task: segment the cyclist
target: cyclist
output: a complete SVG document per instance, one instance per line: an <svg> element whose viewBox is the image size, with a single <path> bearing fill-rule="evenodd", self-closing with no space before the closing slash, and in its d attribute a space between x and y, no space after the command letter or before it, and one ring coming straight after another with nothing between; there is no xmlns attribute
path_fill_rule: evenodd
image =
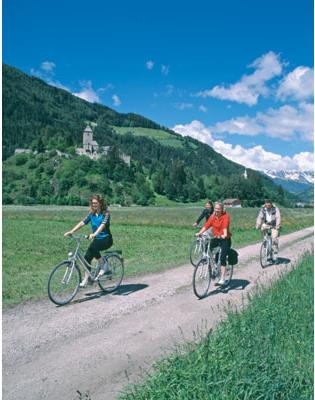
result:
<svg viewBox="0 0 315 400"><path fill-rule="evenodd" d="M200 222L204 217L206 222L207 221L209 217L213 214L213 204L211 200L207 200L207 201L204 208L202 212L199 216L196 221L193 225L193 227L197 227Z"/></svg>
<svg viewBox="0 0 315 400"><path fill-rule="evenodd" d="M279 209L274 205L270 199L266 199L264 205L259 212L256 222L256 229L262 229L262 230L266 229L266 225L270 226L271 228L272 241L273 247L274 261L277 262L278 258L279 243L278 239L279 235L279 231L281 226L281 217Z"/></svg>
<svg viewBox="0 0 315 400"><path fill-rule="evenodd" d="M210 250L220 245L221 251L221 255L220 259L221 267L221 274L220 279L215 285L223 286L225 283L226 261L227 256L229 251L231 247L231 237L232 235L229 229L230 218L228 213L224 210L223 203L219 202L216 202L214 208L214 213L210 217L205 224L201 229L195 236L201 236L208 228L212 227L214 238L211 239L210 244Z"/></svg>
<svg viewBox="0 0 315 400"><path fill-rule="evenodd" d="M199 216L196 221L193 225L193 227L197 227L200 222L201 222L204 217L205 219L205 223L213 213L213 204L211 200L207 200L207 201L203 210ZM204 234L208 240L209 239L213 236L211 228L204 233Z"/></svg>
<svg viewBox="0 0 315 400"><path fill-rule="evenodd" d="M71 230L65 233L64 236L69 236L84 226L91 222L93 233L89 235L89 240L93 240L91 244L90 244L84 257L89 264L91 264L92 259L96 258L101 268L96 280L100 278L105 273L106 267L100 253L101 250L105 250L111 247L113 243L112 236L110 230L110 214L104 200L98 195L93 195L90 199L90 203L89 214ZM80 284L80 287L86 287L90 276L85 272L84 278Z"/></svg>

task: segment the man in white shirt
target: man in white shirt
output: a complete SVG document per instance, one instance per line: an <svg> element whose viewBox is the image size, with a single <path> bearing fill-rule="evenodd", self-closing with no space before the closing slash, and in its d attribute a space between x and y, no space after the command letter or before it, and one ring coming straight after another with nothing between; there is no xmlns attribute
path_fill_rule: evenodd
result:
<svg viewBox="0 0 315 400"><path fill-rule="evenodd" d="M256 229L261 229L263 230L271 226L271 230L273 246L274 261L277 261L278 257L278 249L279 245L278 240L279 232L281 224L281 217L279 209L274 205L271 200L267 199L266 198L264 206L261 209L258 215L256 222Z"/></svg>

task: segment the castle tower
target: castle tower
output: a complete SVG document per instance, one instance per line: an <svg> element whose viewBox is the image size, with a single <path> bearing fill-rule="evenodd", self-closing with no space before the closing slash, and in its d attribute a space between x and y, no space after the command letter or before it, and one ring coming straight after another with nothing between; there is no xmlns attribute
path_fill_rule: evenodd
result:
<svg viewBox="0 0 315 400"><path fill-rule="evenodd" d="M92 130L89 125L87 125L83 133L83 147L85 151L86 151L92 152L93 134Z"/></svg>

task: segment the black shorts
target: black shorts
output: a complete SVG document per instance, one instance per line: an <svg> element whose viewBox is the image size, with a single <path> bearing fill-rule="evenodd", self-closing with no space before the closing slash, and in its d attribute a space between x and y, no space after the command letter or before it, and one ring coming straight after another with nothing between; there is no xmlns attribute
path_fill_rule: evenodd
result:
<svg viewBox="0 0 315 400"><path fill-rule="evenodd" d="M105 250L111 247L113 243L113 240L111 235L109 235L102 239L94 239L88 248L86 253L84 257L89 264L91 264L92 259L94 258L98 259L102 257L100 251Z"/></svg>
<svg viewBox="0 0 315 400"><path fill-rule="evenodd" d="M210 242L210 250L218 246L221 248L221 254L220 261L222 266L226 266L226 259L229 251L231 247L231 239L229 238L230 239L213 238Z"/></svg>

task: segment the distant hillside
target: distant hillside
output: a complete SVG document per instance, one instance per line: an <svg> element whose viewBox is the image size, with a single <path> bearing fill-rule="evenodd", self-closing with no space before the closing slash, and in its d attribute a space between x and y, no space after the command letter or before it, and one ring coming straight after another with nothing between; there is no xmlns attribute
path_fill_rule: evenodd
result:
<svg viewBox="0 0 315 400"><path fill-rule="evenodd" d="M103 191L111 201L116 201L122 204L145 204L154 203L156 194L175 201L196 201L208 197L215 199L229 197L238 197L249 205L260 204L264 197L272 197L281 203L291 201L293 197L278 187L268 178L253 170L248 170L248 181L243 178L244 167L224 158L209 146L189 137L182 137L174 132L148 119L136 114L122 114L100 104L92 104L76 97L68 92L49 85L37 78L29 76L15 68L3 65L3 142L4 170L3 187L6 201L19 203L28 202L38 202L68 204L86 202L86 193L94 191ZM88 157L75 155L75 147L82 146L82 134L87 122L94 126L94 137L100 145L111 146L112 153L108 159L102 159L97 162L83 161ZM131 167L128 173L124 165L117 156L119 150L131 156ZM29 148L38 154L12 156L16 148ZM69 155L68 159L54 155L56 149ZM140 192L142 187L146 187L145 194ZM44 189L41 182L45 182Z"/></svg>
<svg viewBox="0 0 315 400"><path fill-rule="evenodd" d="M300 199L305 202L310 204L314 204L314 188L313 186L308 189L304 191L297 194L299 199Z"/></svg>

